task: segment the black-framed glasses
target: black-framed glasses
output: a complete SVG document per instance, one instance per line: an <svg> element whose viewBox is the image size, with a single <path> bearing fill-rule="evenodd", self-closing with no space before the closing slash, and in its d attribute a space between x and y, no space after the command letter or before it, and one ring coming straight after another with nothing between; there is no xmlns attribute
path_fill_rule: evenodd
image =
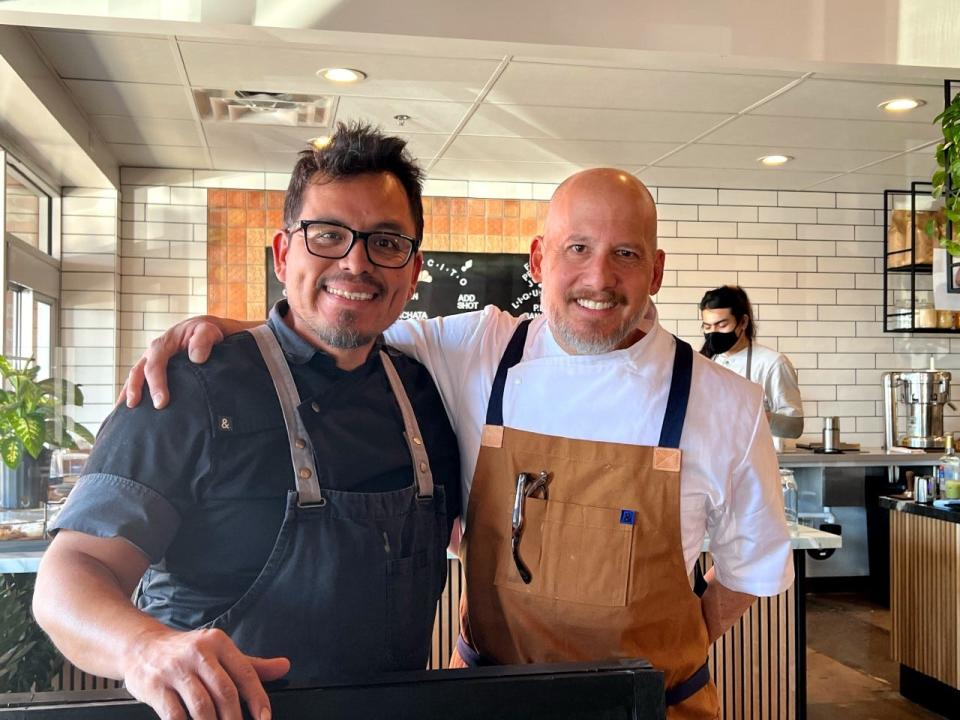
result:
<svg viewBox="0 0 960 720"><path fill-rule="evenodd" d="M362 232L336 222L313 220L301 220L298 226L286 229L291 235L298 230L302 231L309 254L328 259L339 259L347 256L358 239L363 241L367 257L373 265L388 268L400 268L406 265L419 247L419 240L402 234L383 231Z"/></svg>

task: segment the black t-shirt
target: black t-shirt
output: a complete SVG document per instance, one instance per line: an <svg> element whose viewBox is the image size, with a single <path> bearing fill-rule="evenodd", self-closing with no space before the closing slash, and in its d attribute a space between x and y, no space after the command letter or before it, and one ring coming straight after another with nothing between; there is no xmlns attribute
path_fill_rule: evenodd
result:
<svg viewBox="0 0 960 720"><path fill-rule="evenodd" d="M270 375L251 334L239 332L216 346L207 364L193 364L181 353L167 366L171 403L159 412L146 400L133 410L120 405L104 423L83 474L54 526L104 537L122 536L141 549L158 570L195 591L208 593L214 605L230 606L263 568L282 522L287 492L296 486L283 416ZM332 358L298 337L281 319L282 303L268 321L283 349L301 398L299 411L313 443L320 488L373 493L410 487L414 474L400 411L379 357L379 342L364 365L350 372L337 368ZM449 523L460 513L459 457L457 443L436 387L426 368L395 350L388 350L414 410L428 455L435 484L444 486Z"/></svg>

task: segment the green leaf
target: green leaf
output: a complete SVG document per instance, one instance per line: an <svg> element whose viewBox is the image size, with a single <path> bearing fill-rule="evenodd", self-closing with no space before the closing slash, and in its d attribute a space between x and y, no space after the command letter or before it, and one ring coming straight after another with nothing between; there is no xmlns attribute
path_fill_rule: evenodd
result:
<svg viewBox="0 0 960 720"><path fill-rule="evenodd" d="M54 398L57 403L64 405L69 405L82 406L84 400L80 387L63 378L53 378L51 377L37 383L37 387L44 393L48 394Z"/></svg>
<svg viewBox="0 0 960 720"><path fill-rule="evenodd" d="M19 440L15 437L8 436L0 439L0 456L5 464L11 469L15 469L19 466L22 459L22 446Z"/></svg>

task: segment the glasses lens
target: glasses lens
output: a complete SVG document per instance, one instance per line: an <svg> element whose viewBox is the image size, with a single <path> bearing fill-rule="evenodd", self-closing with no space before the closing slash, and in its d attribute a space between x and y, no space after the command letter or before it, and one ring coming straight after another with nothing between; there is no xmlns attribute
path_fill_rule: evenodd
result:
<svg viewBox="0 0 960 720"><path fill-rule="evenodd" d="M347 228L321 223L313 223L305 227L304 231L307 245L310 252L323 257L337 258L343 256L353 237L352 232Z"/></svg>
<svg viewBox="0 0 960 720"><path fill-rule="evenodd" d="M407 262L413 249L413 243L408 239L400 235L389 233L376 233L369 236L367 244L370 259L376 264L388 267L401 267Z"/></svg>

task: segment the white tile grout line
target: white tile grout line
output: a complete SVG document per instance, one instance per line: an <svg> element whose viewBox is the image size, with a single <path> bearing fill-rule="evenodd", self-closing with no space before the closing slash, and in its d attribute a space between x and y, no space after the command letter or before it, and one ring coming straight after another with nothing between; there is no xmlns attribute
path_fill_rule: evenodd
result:
<svg viewBox="0 0 960 720"><path fill-rule="evenodd" d="M774 92L755 102L746 108L723 120L686 142L650 162L642 169L634 173L638 176L650 168L655 166L660 162L696 143L728 124L793 89L814 75L814 72L807 72Z"/></svg>
<svg viewBox="0 0 960 720"><path fill-rule="evenodd" d="M471 106L466 112L424 170L424 175L428 177L431 170L458 137L460 133L478 109L500 78L513 59L513 55L504 55L499 64L478 94Z"/></svg>

